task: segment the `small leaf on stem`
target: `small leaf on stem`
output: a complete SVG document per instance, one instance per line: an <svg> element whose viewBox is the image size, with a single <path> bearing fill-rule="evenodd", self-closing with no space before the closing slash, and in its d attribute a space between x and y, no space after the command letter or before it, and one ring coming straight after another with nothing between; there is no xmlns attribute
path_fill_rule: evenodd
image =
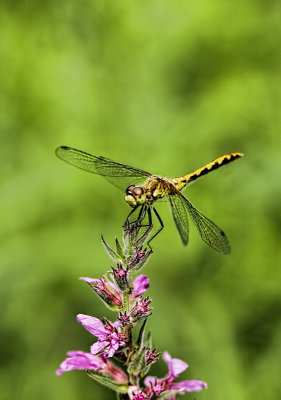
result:
<svg viewBox="0 0 281 400"><path fill-rule="evenodd" d="M112 249L108 246L104 239L103 235L101 235L101 238L104 245L109 255L112 259L114 262L118 263L122 263L122 257L121 257Z"/></svg>

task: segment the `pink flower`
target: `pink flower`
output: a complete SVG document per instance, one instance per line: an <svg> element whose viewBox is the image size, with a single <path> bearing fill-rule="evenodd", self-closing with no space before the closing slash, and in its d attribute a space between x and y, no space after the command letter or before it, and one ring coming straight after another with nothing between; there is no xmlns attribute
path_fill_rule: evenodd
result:
<svg viewBox="0 0 281 400"><path fill-rule="evenodd" d="M77 319L88 331L98 338L98 341L91 346L91 353L94 354L102 353L104 357L113 357L114 353L121 347L125 346L125 339L124 334L118 332L117 328L114 324L110 324L109 322L105 325L97 318L81 314L78 314ZM119 326L120 324L118 321L117 323Z"/></svg>
<svg viewBox="0 0 281 400"><path fill-rule="evenodd" d="M175 358L173 359L168 352L163 352L163 360L167 363L169 372L167 377L160 379L153 377L149 376L145 378L144 382L146 386L145 393L150 395L152 394L156 396L171 391L177 391L178 394L183 394L187 392L199 391L207 388L207 384L205 382L198 380L191 380L183 381L176 383L174 381L178 376L182 372L187 369L188 365L183 361ZM168 400L175 400L175 395L168 396Z"/></svg>
<svg viewBox="0 0 281 400"><path fill-rule="evenodd" d="M103 275L103 278L99 279L95 279L86 277L82 277L79 279L83 280L89 284L90 286L98 295L111 309L115 310L119 310L122 306L122 294L121 292L116 286L113 282L109 281L107 277Z"/></svg>
<svg viewBox="0 0 281 400"><path fill-rule="evenodd" d="M81 277L80 280L83 280L89 284L97 293L103 300L110 299L106 302L112 302L112 304L119 306L122 304L122 293L114 283L110 281L105 276L101 279L97 279L86 277ZM149 287L149 278L145 275L137 276L133 282L134 290L131 296L134 298L139 296L145 292Z"/></svg>
<svg viewBox="0 0 281 400"><path fill-rule="evenodd" d="M62 375L62 373L72 370L93 370L111 377L116 383L123 384L127 384L127 377L125 373L121 370L119 368L115 367L113 363L106 359L101 355L97 356L90 353L86 353L82 351L70 351L67 353L69 357L67 358L61 363L60 368L56 372L57 375Z"/></svg>
<svg viewBox="0 0 281 400"><path fill-rule="evenodd" d="M87 369L92 370L99 371L104 368L105 364L104 360L101 356L97 356L90 353L85 353L82 351L70 351L66 354L70 357L66 358L60 365L60 370L59 368L56 372L57 375L61 375L64 372L72 370L83 370Z"/></svg>
<svg viewBox="0 0 281 400"><path fill-rule="evenodd" d="M207 388L207 384L204 382L200 380L185 380L187 381L182 381L178 383L174 383L174 384L170 386L170 390L178 390L178 392L179 394L183 394L187 392L200 391L204 388L206 389ZM170 398L173 399L173 397Z"/></svg>

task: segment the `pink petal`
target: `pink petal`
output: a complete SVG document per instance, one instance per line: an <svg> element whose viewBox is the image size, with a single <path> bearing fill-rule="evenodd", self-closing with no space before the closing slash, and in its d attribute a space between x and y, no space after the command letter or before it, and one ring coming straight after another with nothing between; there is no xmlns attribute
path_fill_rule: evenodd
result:
<svg viewBox="0 0 281 400"><path fill-rule="evenodd" d="M100 357L93 355L89 353L85 353L81 351L70 351L67 353L69 357L64 360L60 365L60 370L59 368L56 372L57 375L61 375L63 373L67 371L74 370L79 370L92 369L98 371L102 369L106 364L102 360Z"/></svg>
<svg viewBox="0 0 281 400"><path fill-rule="evenodd" d="M151 376L147 376L144 380L144 383L146 387L150 387L150 386L155 384L156 380L156 377Z"/></svg>
<svg viewBox="0 0 281 400"><path fill-rule="evenodd" d="M97 279L86 277L81 277L78 279L83 280L88 283L93 283L91 282L97 283L101 282L99 281L101 280Z"/></svg>
<svg viewBox="0 0 281 400"><path fill-rule="evenodd" d="M88 357L87 356L87 355L91 355L90 353L86 353L82 351L68 351L67 354L69 357L82 356Z"/></svg>
<svg viewBox="0 0 281 400"><path fill-rule="evenodd" d="M164 352L163 354L163 358L166 363L167 363L169 371L169 379L174 379L182 372L188 368L188 364L181 360L180 359L172 358L168 352Z"/></svg>
<svg viewBox="0 0 281 400"><path fill-rule="evenodd" d="M84 327L86 329L91 333L100 339L106 339L108 334L108 333L104 326L102 322L98 319L97 318L82 314L78 314L77 317L78 322L80 322Z"/></svg>
<svg viewBox="0 0 281 400"><path fill-rule="evenodd" d="M135 279L133 283L134 287L134 291L133 294L135 297L138 296L146 291L149 287L149 278L145 275L140 275Z"/></svg>
<svg viewBox="0 0 281 400"><path fill-rule="evenodd" d="M93 354L97 354L102 351L109 345L109 341L105 340L103 341L99 341L95 343L91 346L91 353Z"/></svg>
<svg viewBox="0 0 281 400"><path fill-rule="evenodd" d="M108 357L110 358L114 356L112 355L114 355L116 350L119 348L117 346L117 349L114 349L113 345L109 350L108 353Z"/></svg>
<svg viewBox="0 0 281 400"><path fill-rule="evenodd" d="M204 388L205 389L207 389L207 383L204 382L199 380L186 380L188 381L184 381L177 383L175 383L169 386L169 389L174 390L178 390L180 394L184 394L186 392L200 391Z"/></svg>
<svg viewBox="0 0 281 400"><path fill-rule="evenodd" d="M83 280L88 283L93 283L97 285L101 284L103 285L108 284L117 294L121 296L122 294L122 293L114 283L108 280L106 280L106 283L101 280L102 279L97 279L86 277L81 277L78 279Z"/></svg>
<svg viewBox="0 0 281 400"><path fill-rule="evenodd" d="M118 320L114 322L113 321L112 326L113 326L117 329L121 326L121 322Z"/></svg>
<svg viewBox="0 0 281 400"><path fill-rule="evenodd" d="M166 351L167 352L163 352L162 358L163 358L165 362L169 365L172 359L169 353Z"/></svg>
<svg viewBox="0 0 281 400"><path fill-rule="evenodd" d="M117 342L114 343L114 342L111 343L111 347L116 351L117 351L120 345L119 341Z"/></svg>
<svg viewBox="0 0 281 400"><path fill-rule="evenodd" d="M108 280L107 282L111 287L114 291L116 291L121 297L122 293L114 283Z"/></svg>

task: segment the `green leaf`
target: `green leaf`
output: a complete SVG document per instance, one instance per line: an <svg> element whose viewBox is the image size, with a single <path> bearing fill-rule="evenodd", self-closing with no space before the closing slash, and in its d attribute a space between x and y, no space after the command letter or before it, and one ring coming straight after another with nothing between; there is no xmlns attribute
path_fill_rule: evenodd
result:
<svg viewBox="0 0 281 400"><path fill-rule="evenodd" d="M146 364L145 355L145 348L142 348L141 350L130 364L128 368L128 371L129 373L138 374L142 371L147 368Z"/></svg>
<svg viewBox="0 0 281 400"><path fill-rule="evenodd" d="M128 391L128 387L125 385L121 384L117 384L115 381L108 377L104 375L102 375L95 371L89 370L87 370L87 375L101 384L119 393L121 393L126 394Z"/></svg>
<svg viewBox="0 0 281 400"><path fill-rule="evenodd" d="M116 312L120 312L121 308L117 305L110 303L110 301L109 300L104 298L101 296L96 292L95 292L101 300L106 307L112 311Z"/></svg>
<svg viewBox="0 0 281 400"><path fill-rule="evenodd" d="M117 237L115 240L117 254L123 259L124 257L122 249L120 244L119 243Z"/></svg>
<svg viewBox="0 0 281 400"><path fill-rule="evenodd" d="M122 263L122 257L121 257L112 249L108 246L103 237L103 235L101 235L102 241L109 255L115 263Z"/></svg>

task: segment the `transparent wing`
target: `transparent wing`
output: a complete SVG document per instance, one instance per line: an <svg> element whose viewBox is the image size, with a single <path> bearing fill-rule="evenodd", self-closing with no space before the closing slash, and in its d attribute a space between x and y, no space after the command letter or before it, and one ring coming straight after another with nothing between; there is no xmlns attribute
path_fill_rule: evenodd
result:
<svg viewBox="0 0 281 400"><path fill-rule="evenodd" d="M190 215L194 223L198 230L201 237L207 244L220 253L227 254L231 252L231 248L227 237L225 233L221 229L205 216L191 204L191 202L187 199L179 192L180 197L181 196L182 200L185 204Z"/></svg>
<svg viewBox="0 0 281 400"><path fill-rule="evenodd" d="M83 170L103 176L113 184L124 190L131 184L136 184L136 183L146 179L151 174L143 170L110 160L103 157L95 156L85 152L66 146L61 146L56 149L56 154L59 158L68 163Z"/></svg>
<svg viewBox="0 0 281 400"><path fill-rule="evenodd" d="M189 228L188 217L187 208L183 198L177 194L173 195L169 195L168 198L173 218L184 245L187 245L188 241L189 233Z"/></svg>

